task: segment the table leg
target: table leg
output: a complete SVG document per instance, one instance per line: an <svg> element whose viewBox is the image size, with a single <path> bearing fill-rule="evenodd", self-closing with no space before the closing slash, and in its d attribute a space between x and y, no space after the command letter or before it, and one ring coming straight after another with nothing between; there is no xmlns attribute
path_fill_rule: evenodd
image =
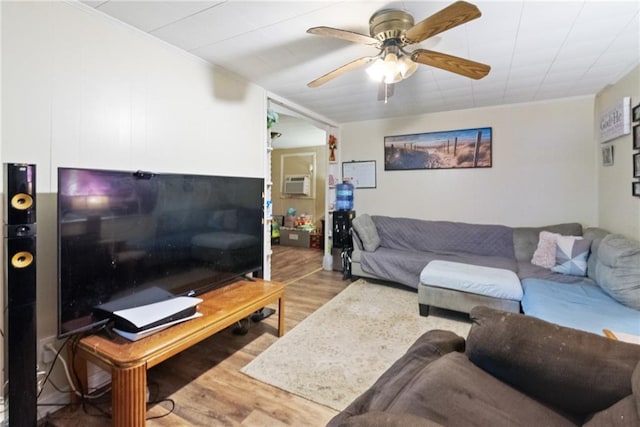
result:
<svg viewBox="0 0 640 427"><path fill-rule="evenodd" d="M278 300L278 336L280 337L284 335L285 330L284 319L285 321L285 316L284 312L285 308L285 302L284 293L283 293Z"/></svg>
<svg viewBox="0 0 640 427"><path fill-rule="evenodd" d="M116 427L144 427L146 415L146 365L143 364L138 366L121 369L114 367L112 369L112 400L113 410L112 425Z"/></svg>

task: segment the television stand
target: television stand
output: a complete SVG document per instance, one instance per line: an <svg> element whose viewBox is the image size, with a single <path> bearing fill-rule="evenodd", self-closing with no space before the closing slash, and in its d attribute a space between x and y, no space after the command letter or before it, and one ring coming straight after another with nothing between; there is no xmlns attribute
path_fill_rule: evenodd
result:
<svg viewBox="0 0 640 427"><path fill-rule="evenodd" d="M147 370L199 342L249 316L267 305L278 302L278 337L284 335L284 294L285 284L257 279L254 283L241 280L198 296L204 300L197 308L204 316L167 328L142 340L131 342L117 335L113 339L98 334L87 336L79 341L75 352L74 365L81 381L80 389L87 393L87 360L110 372L112 380L112 426L141 427L145 425L146 405Z"/></svg>

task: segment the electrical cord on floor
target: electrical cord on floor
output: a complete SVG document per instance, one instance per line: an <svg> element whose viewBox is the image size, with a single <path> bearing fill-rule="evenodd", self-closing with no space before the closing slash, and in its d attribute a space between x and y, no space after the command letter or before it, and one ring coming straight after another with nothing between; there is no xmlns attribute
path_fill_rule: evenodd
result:
<svg viewBox="0 0 640 427"><path fill-rule="evenodd" d="M111 413L107 410L104 409L99 406L100 403L109 405L109 402L88 402L83 400L81 403L84 413L91 416L97 417L101 417L107 419L111 419L112 417ZM98 413L91 413L88 409L88 407L93 407Z"/></svg>
<svg viewBox="0 0 640 427"><path fill-rule="evenodd" d="M77 344L86 334L75 335L67 338L57 351L51 344L47 344L46 348L55 354L46 375L39 386L39 391L36 398L39 399L44 389L44 386L48 383L56 390L61 393L74 393L80 398L80 402L76 404L66 403L38 403L37 407L67 407L80 405L83 409L84 413L91 416L97 416L111 419L112 415L109 410L104 409L99 405L111 405L111 399L99 400L107 395L111 391L111 387L108 387L99 394L85 394L78 391L75 384L81 384L78 373L75 369L75 360L77 349ZM163 407L167 412L161 415L147 417L146 420L158 419L170 415L175 409L176 405L173 399L167 398L158 400L159 388L156 383L150 383L149 388L155 387L154 398L148 398L147 406L158 404L169 403L171 407L168 409ZM64 390L52 381L50 377L55 365L58 359L63 366L66 378L69 384L69 390ZM65 359L61 354L62 350L70 343L71 349L72 372L76 382L72 380L68 365ZM88 407L93 407L97 413L88 410Z"/></svg>
<svg viewBox="0 0 640 427"><path fill-rule="evenodd" d="M156 419L163 418L171 414L175 409L176 405L174 400L169 398L162 399L158 400L159 392L159 387L155 382L151 382L147 385L149 392L149 396L147 404L147 409L152 405L159 405L163 403L169 403L172 407L169 409L162 407L167 411L165 414L146 417L146 421ZM152 393L152 387L154 390Z"/></svg>
<svg viewBox="0 0 640 427"><path fill-rule="evenodd" d="M111 399L105 402L96 402L88 400L94 396L81 395L81 403L84 413L94 416L99 416L111 419L112 415L109 411L104 409L99 406L100 403L111 404ZM165 402L170 403L171 407L166 413L158 416L147 417L146 420L156 419L165 417L173 413L176 405L174 400L169 398L158 400L154 399L149 401L146 405L166 403ZM71 342L71 346L72 362L74 362L77 354L77 348L79 341L86 335L77 335ZM78 373L75 369L75 363L72 363L72 368L73 374L78 384L81 384ZM86 407L89 405L99 412L97 414L91 414ZM109 388L95 398L102 397L112 390L110 386ZM156 390L155 394L156 398L159 393L159 388L156 384L152 383L149 385L155 385Z"/></svg>
<svg viewBox="0 0 640 427"><path fill-rule="evenodd" d="M70 338L68 338L57 351L52 344L46 344L45 348L54 353L55 355L47 374L40 386L41 387L37 397L39 398L44 388L44 385L48 382L58 391L62 393L68 393L72 392L81 397L89 399L96 399L102 396L108 392L110 388L97 395L91 394L83 395L75 386L70 374L68 365L65 358L61 354L62 351L67 344ZM69 390L63 390L55 384L53 382L50 377L56 362L59 360L63 367L66 378L69 384ZM90 391L92 394L95 390Z"/></svg>
<svg viewBox="0 0 640 427"><path fill-rule="evenodd" d="M40 389L36 398L40 398L46 384L49 383L56 390L61 393L73 393L80 397L81 401L79 404L69 403L37 403L37 407L57 407L61 408L81 405L87 414L85 403L88 401L95 401L109 393L111 389L110 387L96 395L93 394L85 395L77 390L69 372L69 368L65 359L61 354L62 351L70 341L72 337L68 337L57 351L51 344L47 344L46 348L54 353L55 355L47 372L45 377L39 385ZM64 390L56 384L53 381L50 377L55 365L58 360L62 364L69 387L69 390ZM91 404L95 407L98 406L93 403ZM100 412L104 414L104 410Z"/></svg>
<svg viewBox="0 0 640 427"><path fill-rule="evenodd" d="M62 350L66 345L69 342L70 338L67 338L62 345L59 350L56 351L55 348L53 350L55 355L45 376L41 384L39 384L39 390L35 400L39 399L44 389L45 384L47 383L55 365L55 362L60 358L60 354Z"/></svg>
<svg viewBox="0 0 640 427"><path fill-rule="evenodd" d="M75 360L77 353L77 348L79 341L87 334L78 334L73 336L73 341L72 339L70 343L71 347L71 355L72 369L73 375L77 384L82 384L80 378L76 369L76 365ZM90 414L87 408L87 404L90 404L100 412L97 416L102 416L106 418L111 418L111 416L108 412L101 408L95 403L90 402L87 398L85 398L84 394L80 394L80 405L82 408L84 413L91 415L96 416L95 414Z"/></svg>
<svg viewBox="0 0 640 427"><path fill-rule="evenodd" d="M49 380L48 378L48 383L57 391L60 393L67 394L72 392L72 390L70 388L66 390L62 389L63 388L59 386L50 378Z"/></svg>

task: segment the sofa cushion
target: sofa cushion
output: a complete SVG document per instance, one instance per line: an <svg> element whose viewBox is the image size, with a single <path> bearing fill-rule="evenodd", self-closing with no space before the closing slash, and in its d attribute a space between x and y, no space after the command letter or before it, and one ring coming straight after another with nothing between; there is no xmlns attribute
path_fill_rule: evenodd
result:
<svg viewBox="0 0 640 427"><path fill-rule="evenodd" d="M603 238L598 249L598 258L596 264L596 280L606 293L618 301L630 307L640 310L640 242L633 241L621 235L611 234Z"/></svg>
<svg viewBox="0 0 640 427"><path fill-rule="evenodd" d="M468 254L514 258L512 228L501 225L479 224L472 224L459 222L437 221L379 216L372 216L381 240L381 246L392 249L450 254Z"/></svg>
<svg viewBox="0 0 640 427"><path fill-rule="evenodd" d="M635 335L640 335L640 312L616 301L602 290L597 284L587 277L567 276L562 277L571 277L582 280L582 282L568 284L530 278L522 280L523 294L521 305L524 313L559 325L603 335L603 328Z"/></svg>
<svg viewBox="0 0 640 427"><path fill-rule="evenodd" d="M374 252L360 252L360 261L362 270L369 274L414 288L417 288L420 281L420 275L424 267L431 261L435 259L505 269L512 271L516 271L517 266L513 258L477 255L461 253L445 254L434 252L425 252L406 250L392 249L381 246Z"/></svg>
<svg viewBox="0 0 640 427"><path fill-rule="evenodd" d="M640 425L640 363L638 363L632 376L632 395L628 396L606 409L595 414L585 425L589 427L606 427L618 425L631 426L635 427Z"/></svg>
<svg viewBox="0 0 640 427"><path fill-rule="evenodd" d="M515 252L515 256L518 261L525 261L530 262L537 247L540 231L547 231L564 235L582 236L583 232L581 224L577 223L565 223L563 224L550 225L542 227L517 227L513 229L513 244Z"/></svg>
<svg viewBox="0 0 640 427"><path fill-rule="evenodd" d="M612 340L589 333L559 326L536 318L520 314L503 312L479 306L474 308L470 314L473 324L466 342L466 354L472 362L497 378L509 384L528 395L561 410L583 418L590 414L607 408L631 393L631 375L640 358L640 346Z"/></svg>
<svg viewBox="0 0 640 427"><path fill-rule="evenodd" d="M591 240L592 242L590 250L590 254L588 259L587 274L590 279L596 280L596 267L597 257L599 246L603 238L611 233L606 230L595 227L590 227L585 229L583 234L584 238Z"/></svg>
<svg viewBox="0 0 640 427"><path fill-rule="evenodd" d="M556 263L552 271L564 274L578 276L586 276L587 272L587 259L590 251L591 241L573 236L559 236L556 241Z"/></svg>
<svg viewBox="0 0 640 427"><path fill-rule="evenodd" d="M338 425L338 427L444 427L440 424L420 416L406 413L393 413L377 411L374 411L350 417Z"/></svg>
<svg viewBox="0 0 640 427"><path fill-rule="evenodd" d="M380 245L380 239L375 225L370 215L366 214L363 214L352 219L352 226L361 242L364 250L372 252L376 250Z"/></svg>
<svg viewBox="0 0 640 427"><path fill-rule="evenodd" d="M516 263L518 266L517 274L521 281L531 278L544 280L561 283L579 283L577 284L587 283L592 285L596 285L595 280L587 277L579 276L575 276L558 273L548 269L534 265L526 261Z"/></svg>
<svg viewBox="0 0 640 427"><path fill-rule="evenodd" d="M596 413L584 425L584 427L600 427L623 426L627 426L631 427L640 426L640 419L633 396L629 395L616 403L610 407Z"/></svg>
<svg viewBox="0 0 640 427"><path fill-rule="evenodd" d="M544 268L551 269L556 263L556 244L557 240L561 235L558 233L554 233L546 231L540 231L537 247L532 257L531 262L533 264Z"/></svg>
<svg viewBox="0 0 640 427"><path fill-rule="evenodd" d="M497 298L520 301L522 297L522 287L517 275L512 271L508 270L448 261L434 260L429 263L422 271L420 275L420 283L442 288L450 289Z"/></svg>
<svg viewBox="0 0 640 427"><path fill-rule="evenodd" d="M451 352L460 352L464 351L465 340L450 331L438 330L432 330L425 333L416 340L403 356L399 359L386 371L381 376L370 388L357 398L327 424L327 427L333 427L341 425L345 420L356 415L374 411L385 411L393 400L397 398L420 371L428 364Z"/></svg>
<svg viewBox="0 0 640 427"><path fill-rule="evenodd" d="M389 401L386 411L396 413L410 413L419 415L447 426L529 426L533 424L548 426L574 426L575 424L549 408L497 379L470 362L464 354L454 352L446 355L422 368L394 399Z"/></svg>

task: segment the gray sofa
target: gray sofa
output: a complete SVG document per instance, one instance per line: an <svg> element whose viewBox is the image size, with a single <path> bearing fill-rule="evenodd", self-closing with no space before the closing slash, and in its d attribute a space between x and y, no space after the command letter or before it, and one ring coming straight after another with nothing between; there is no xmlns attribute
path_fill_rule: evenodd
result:
<svg viewBox="0 0 640 427"><path fill-rule="evenodd" d="M418 290L418 300L421 314L427 315L429 305L468 313L474 306L483 305L508 311L517 311L558 324L603 335L603 328L640 336L640 243L633 241L598 228L584 228L578 223L559 224L542 227L517 227L377 216L364 214L353 219L354 251L352 255L352 275L399 283ZM433 259L503 269L514 272L522 283L522 301L508 301L421 283L420 276L425 266ZM531 263L543 230L565 236L583 236L582 244L588 247L585 275L564 274Z"/></svg>

